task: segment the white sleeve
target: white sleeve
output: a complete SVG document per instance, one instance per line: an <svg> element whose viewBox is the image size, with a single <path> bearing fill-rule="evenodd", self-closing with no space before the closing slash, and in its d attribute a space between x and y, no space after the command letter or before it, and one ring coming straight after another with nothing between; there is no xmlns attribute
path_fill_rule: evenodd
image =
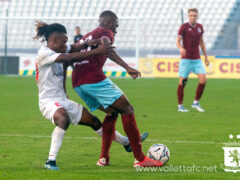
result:
<svg viewBox="0 0 240 180"><path fill-rule="evenodd" d="M39 51L38 56L38 65L41 66L55 62L55 61L61 53L57 53L49 49L46 49Z"/></svg>

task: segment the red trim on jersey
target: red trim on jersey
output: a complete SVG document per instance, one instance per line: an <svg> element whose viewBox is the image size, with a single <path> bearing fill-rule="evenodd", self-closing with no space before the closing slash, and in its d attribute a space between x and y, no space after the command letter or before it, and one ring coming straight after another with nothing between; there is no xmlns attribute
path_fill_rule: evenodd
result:
<svg viewBox="0 0 240 180"><path fill-rule="evenodd" d="M36 77L35 78L37 82L39 78L39 72L38 68L37 63L35 63L36 71L36 76L35 74Z"/></svg>
<svg viewBox="0 0 240 180"><path fill-rule="evenodd" d="M63 107L57 102L55 102L55 105L58 107Z"/></svg>

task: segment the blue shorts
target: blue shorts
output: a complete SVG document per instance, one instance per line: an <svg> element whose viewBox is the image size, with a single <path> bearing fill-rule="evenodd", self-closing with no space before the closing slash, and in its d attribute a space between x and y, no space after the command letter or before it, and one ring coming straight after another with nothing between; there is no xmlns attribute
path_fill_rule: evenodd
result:
<svg viewBox="0 0 240 180"><path fill-rule="evenodd" d="M98 83L90 84L84 84L74 88L74 89L79 96L83 99L92 112L101 107L101 106L105 109L111 105L118 99L122 96L123 93L110 79L106 78L106 79Z"/></svg>
<svg viewBox="0 0 240 180"><path fill-rule="evenodd" d="M201 59L194 60L190 59L182 59L180 60L179 69L179 77L182 77L187 78L191 72L192 72L196 74L206 74L205 68L203 63Z"/></svg>

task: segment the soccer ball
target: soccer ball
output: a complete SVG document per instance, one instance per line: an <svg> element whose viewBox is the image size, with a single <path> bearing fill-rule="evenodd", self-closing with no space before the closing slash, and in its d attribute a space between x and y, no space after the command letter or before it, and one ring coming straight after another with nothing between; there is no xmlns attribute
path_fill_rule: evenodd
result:
<svg viewBox="0 0 240 180"><path fill-rule="evenodd" d="M168 147L162 144L155 144L153 145L152 145L149 149L147 153L149 158L160 161L165 165L169 160L170 156L170 152L168 148L166 148Z"/></svg>

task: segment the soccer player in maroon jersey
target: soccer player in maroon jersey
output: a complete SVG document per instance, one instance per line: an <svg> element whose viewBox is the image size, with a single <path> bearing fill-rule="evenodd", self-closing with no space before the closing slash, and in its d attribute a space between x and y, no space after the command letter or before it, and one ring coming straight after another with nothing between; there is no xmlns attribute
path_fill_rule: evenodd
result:
<svg viewBox="0 0 240 180"><path fill-rule="evenodd" d="M95 55L97 56L90 57L79 63L75 63L72 75L72 83L74 88L77 93L87 104L91 111L98 109L106 113L106 116L103 122L102 127L103 132L101 154L97 164L99 166L104 166L109 165L109 150L114 137L115 125L119 113L121 116L124 130L128 137L132 148L135 159L134 167L142 166L141 167L157 166L158 167L163 165L162 162L153 160L147 157L143 154L140 136L135 119L133 106L129 102L127 98L119 88L109 79L105 75L102 69L107 57L106 55ZM82 42L88 40L101 38L104 44L113 43L116 32L116 28L118 27L118 19L115 13L111 11L103 11L99 18L99 26L91 32L87 34L82 38ZM130 67L118 56L114 50L107 56L113 61L126 69L127 73L134 79L138 78L141 75L140 72ZM97 47L90 47L84 50L87 51Z"/></svg>
<svg viewBox="0 0 240 180"><path fill-rule="evenodd" d="M179 49L181 56L179 67L179 82L177 90L178 106L178 112L188 112L189 110L184 108L183 104L184 88L187 82L189 74L192 72L198 75L199 83L196 91L196 95L191 107L196 109L200 112L204 112L199 103L199 101L203 93L205 87L206 81L206 73L204 65L200 57L199 48L199 44L205 57L205 64L208 65L209 63L204 42L203 37L204 30L201 24L197 23L198 15L198 11L195 7L188 10L188 14L189 22L182 25L179 30L177 39L176 44ZM182 45L181 43L182 40Z"/></svg>

